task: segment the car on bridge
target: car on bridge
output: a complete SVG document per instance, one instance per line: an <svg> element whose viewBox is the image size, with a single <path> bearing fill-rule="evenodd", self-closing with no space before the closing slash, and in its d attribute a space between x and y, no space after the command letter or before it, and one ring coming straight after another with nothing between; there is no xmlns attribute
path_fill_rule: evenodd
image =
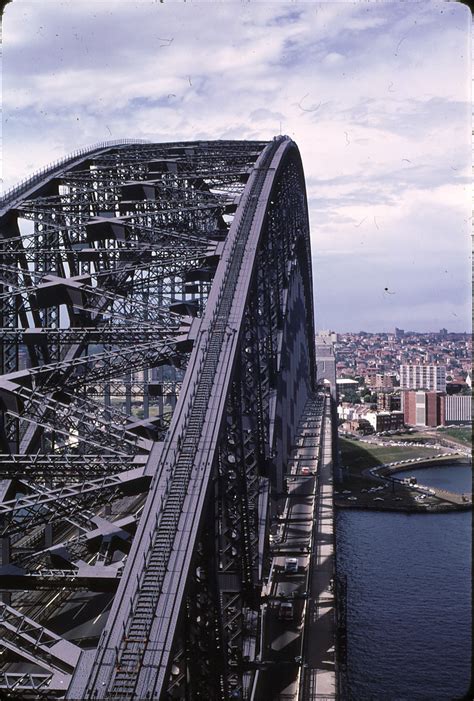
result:
<svg viewBox="0 0 474 701"><path fill-rule="evenodd" d="M296 558L286 558L285 561L284 569L285 573L290 574L294 574L298 572L298 559Z"/></svg>
<svg viewBox="0 0 474 701"><path fill-rule="evenodd" d="M292 602L280 602L278 612L278 618L282 620L294 620L294 607Z"/></svg>
<svg viewBox="0 0 474 701"><path fill-rule="evenodd" d="M308 475L312 474L312 473L309 467L306 466L301 468L301 475Z"/></svg>

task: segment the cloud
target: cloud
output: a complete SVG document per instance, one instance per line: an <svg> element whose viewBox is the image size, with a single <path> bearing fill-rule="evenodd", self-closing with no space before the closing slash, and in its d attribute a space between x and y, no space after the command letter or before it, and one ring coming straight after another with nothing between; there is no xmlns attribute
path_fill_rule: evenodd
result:
<svg viewBox="0 0 474 701"><path fill-rule="evenodd" d="M339 3L265 3L239 4L123 2L19 2L8 4L3 21L3 176L7 186L41 166L78 147L102 140L132 136L154 140L231 138L240 139L268 139L281 130L297 140L306 172L316 279L332 279L331 294L323 289L317 308L323 306L332 326L344 329L355 316L347 303L352 270L368 325L370 304L378 324L387 310L387 301L373 294L368 266L373 264L405 281L405 314L412 314L409 291L416 297L429 294L416 282L430 269L432 287L444 256L463 282L467 268L464 252L469 236L466 221L470 218L469 14L461 4ZM459 329L468 327L464 298L469 288L463 288L457 313ZM414 252L409 267L401 252L408 249ZM459 295L459 286L448 276L445 283ZM420 324L427 307L419 303Z"/></svg>
<svg viewBox="0 0 474 701"><path fill-rule="evenodd" d="M343 62L345 57L340 53L335 52L331 52L325 55L322 61L322 66L333 66L338 65Z"/></svg>

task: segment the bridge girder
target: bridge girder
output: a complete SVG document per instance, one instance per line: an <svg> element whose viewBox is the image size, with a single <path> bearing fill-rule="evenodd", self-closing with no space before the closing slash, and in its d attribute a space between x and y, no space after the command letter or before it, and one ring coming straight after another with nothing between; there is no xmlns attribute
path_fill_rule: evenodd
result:
<svg viewBox="0 0 474 701"><path fill-rule="evenodd" d="M5 197L0 212L0 293L3 334L2 365L3 450L0 472L4 480L4 566L12 562L9 599L28 613L58 586L57 601L41 620L58 620L58 633L67 633L63 618L89 580L117 587L109 617L99 614L101 635L96 651L83 652L66 693L67 698L212 698L224 700L250 694L253 679L252 662L258 658L259 596L267 564L268 526L282 482L293 434L314 378L314 341L308 219L301 162L295 144L285 137L269 142L214 142L105 145L58 165ZM40 698L50 683L52 694L62 696L41 667L21 674L6 663L0 683L12 698ZM104 526L98 536L95 516L117 524L134 513L125 548ZM93 597L84 604L85 625L96 637ZM32 593L22 598L16 589L30 580ZM89 565L76 565L89 552ZM122 577L113 577L118 562Z"/></svg>

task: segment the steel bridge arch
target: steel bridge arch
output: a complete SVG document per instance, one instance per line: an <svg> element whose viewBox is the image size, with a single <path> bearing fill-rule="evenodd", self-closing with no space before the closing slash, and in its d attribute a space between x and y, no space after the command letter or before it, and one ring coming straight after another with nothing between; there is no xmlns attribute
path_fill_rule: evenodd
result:
<svg viewBox="0 0 474 701"><path fill-rule="evenodd" d="M46 191L40 178L24 203L4 204L3 286L20 303L2 318L17 321L4 326L7 342L17 349L29 336L35 368L12 368L10 352L0 392L9 432L3 439L12 452L2 455L3 476L26 485L33 493L3 507L7 539L26 522L33 528L60 529L65 510L54 520L46 505L56 498L88 522L81 533L37 553L37 563L65 548L61 568L48 576L42 566L41 582L70 587L117 587L97 648L69 651L69 658L51 665L49 678L15 679L6 668L2 686L39 699L42 690L61 697L58 673L66 674L68 699L99 698L246 698L251 690L258 649L259 594L265 574L268 531L275 495L283 491L286 465L298 421L315 379L313 304L308 217L301 160L295 143L281 136L270 142L200 142L189 144L115 146L116 170L112 190L113 212L100 209L111 205L89 186L100 167L81 176L81 160L63 174L82 187L75 213L74 186L68 190L67 223L84 261L72 275L71 253L47 258L36 279L30 261L38 262L42 254L25 252L14 218L34 210L36 231L30 240L46 240L44 220L50 224L61 216L61 174L55 171ZM130 399L118 412L110 403L111 383L123 384L136 367L164 367L187 368L176 377L181 389L169 424L157 420L130 423ZM112 559L101 559L100 551L129 518L127 494L147 494L128 555L111 577ZM92 566L79 568L71 553L86 542L100 545ZM53 405L70 421L63 435L76 435L93 455L61 439ZM73 486L47 489L47 474L56 464ZM143 254L162 272L156 279L135 273ZM174 271L179 275L165 305L149 304L168 284ZM20 567L10 574L12 590L35 576ZM132 251L133 273L128 272L123 252L142 237L148 242ZM116 500L124 510L107 521L104 503ZM187 241L174 258L166 236ZM145 333L147 341L124 349L134 334ZM57 297L68 310L70 324L63 325ZM72 421L84 410L95 426ZM92 341L102 341L102 353L88 353ZM31 476L35 471L41 478L40 499ZM212 212L203 236L202 209ZM34 431L20 428L27 411ZM101 385L90 399L90 377ZM26 657L25 644L16 643L15 654ZM149 394L154 378L142 378ZM226 178L225 165L239 172ZM178 266L183 254L187 261L184 272ZM199 292L189 292L197 277ZM207 168L205 176L199 173L199 162ZM93 515L100 506L101 522ZM97 157L114 150L98 150ZM16 608L5 608L14 617Z"/></svg>

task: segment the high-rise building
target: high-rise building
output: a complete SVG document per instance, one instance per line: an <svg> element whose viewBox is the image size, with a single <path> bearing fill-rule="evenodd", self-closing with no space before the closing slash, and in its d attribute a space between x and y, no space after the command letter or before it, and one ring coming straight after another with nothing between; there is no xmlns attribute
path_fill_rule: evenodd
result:
<svg viewBox="0 0 474 701"><path fill-rule="evenodd" d="M446 397L443 393L431 391L402 391L402 407L405 423L409 425L424 426L434 427L445 424L445 405Z"/></svg>
<svg viewBox="0 0 474 701"><path fill-rule="evenodd" d="M452 395L446 397L445 412L445 424L455 424L470 423L472 419L472 397L469 395Z"/></svg>
<svg viewBox="0 0 474 701"><path fill-rule="evenodd" d="M337 403L336 367L336 361L333 342L331 341L330 332L321 332L316 335L317 380L321 385L325 380L329 382L331 395L335 403Z"/></svg>
<svg viewBox="0 0 474 701"><path fill-rule="evenodd" d="M411 390L424 390L438 392L444 392L446 389L446 366L442 365L400 365L400 389Z"/></svg>

